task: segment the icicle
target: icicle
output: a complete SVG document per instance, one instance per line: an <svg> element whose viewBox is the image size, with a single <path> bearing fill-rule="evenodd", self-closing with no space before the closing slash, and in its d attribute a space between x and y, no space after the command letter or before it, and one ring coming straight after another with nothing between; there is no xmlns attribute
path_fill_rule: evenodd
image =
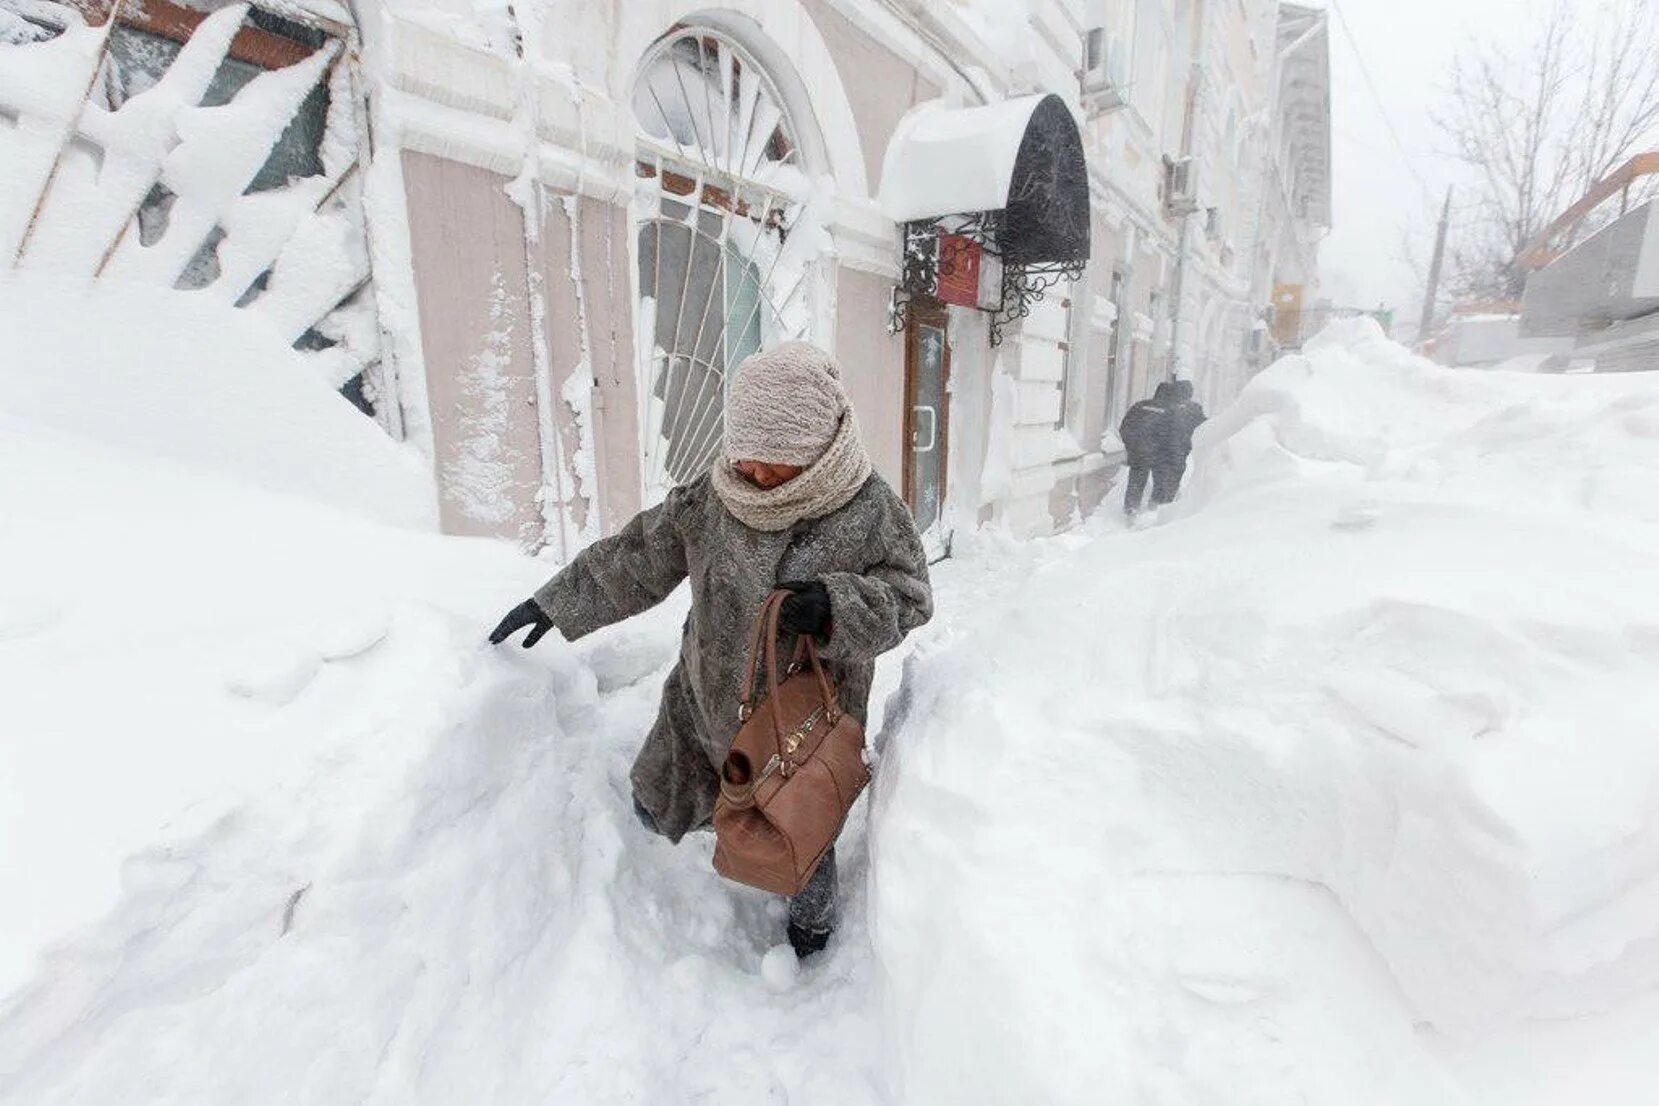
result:
<svg viewBox="0 0 1659 1106"><path fill-rule="evenodd" d="M560 199L566 211L569 233L570 279L573 287L580 355L562 390L562 397L570 409L578 444L569 461L575 482L574 495L585 502L584 521L575 538L577 551L599 537L600 525L597 497L596 459L592 421L592 395L594 387L591 337L581 263L579 196L565 196Z"/></svg>

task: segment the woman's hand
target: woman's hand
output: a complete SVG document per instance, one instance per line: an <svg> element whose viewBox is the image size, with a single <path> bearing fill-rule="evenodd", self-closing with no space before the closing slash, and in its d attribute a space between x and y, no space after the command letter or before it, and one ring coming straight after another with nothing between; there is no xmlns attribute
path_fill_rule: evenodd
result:
<svg viewBox="0 0 1659 1106"><path fill-rule="evenodd" d="M527 649L535 645L555 624L533 600L526 600L515 607L506 615L489 635L489 643L497 645L522 628L532 627L521 644Z"/></svg>
<svg viewBox="0 0 1659 1106"><path fill-rule="evenodd" d="M781 583L777 586L793 593L784 600L779 611L779 626L793 634L828 638L831 625L831 599L825 585L817 581L790 581Z"/></svg>

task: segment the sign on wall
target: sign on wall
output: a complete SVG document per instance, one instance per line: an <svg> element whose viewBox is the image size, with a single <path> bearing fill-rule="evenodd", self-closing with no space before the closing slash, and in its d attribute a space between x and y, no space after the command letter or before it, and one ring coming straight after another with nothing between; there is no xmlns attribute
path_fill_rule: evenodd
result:
<svg viewBox="0 0 1659 1106"><path fill-rule="evenodd" d="M1301 284L1276 284L1273 290L1272 301L1274 311L1272 331L1275 342L1281 346L1296 346L1300 344L1303 289Z"/></svg>
<svg viewBox="0 0 1659 1106"><path fill-rule="evenodd" d="M970 308L979 307L981 251L980 244L962 235L940 233L938 244L939 261L936 297L946 303Z"/></svg>

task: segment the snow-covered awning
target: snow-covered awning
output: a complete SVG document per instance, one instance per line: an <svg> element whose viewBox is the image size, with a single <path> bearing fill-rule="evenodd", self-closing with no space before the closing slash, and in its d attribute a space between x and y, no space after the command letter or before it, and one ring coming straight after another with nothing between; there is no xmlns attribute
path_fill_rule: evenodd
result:
<svg viewBox="0 0 1659 1106"><path fill-rule="evenodd" d="M981 107L950 109L925 104L902 120L886 152L878 201L887 215L899 223L981 212L1002 212L999 248L1005 262L1028 264L1082 261L1089 253L1089 197L1086 165L1077 124L1059 95L1036 94Z"/></svg>

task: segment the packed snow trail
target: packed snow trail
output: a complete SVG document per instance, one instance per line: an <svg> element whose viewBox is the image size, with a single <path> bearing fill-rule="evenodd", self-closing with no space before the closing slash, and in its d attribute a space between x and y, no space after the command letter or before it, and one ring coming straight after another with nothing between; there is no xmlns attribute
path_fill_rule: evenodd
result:
<svg viewBox="0 0 1659 1106"><path fill-rule="evenodd" d="M874 709L893 691L874 803L859 805L844 848L845 923L829 953L797 972L781 940L781 903L717 880L704 835L672 847L634 822L626 773L674 654L684 599L576 645L488 649L484 631L550 571L503 546L422 532L414 465L249 322L230 325L189 296L107 293L63 312L36 289L0 288L0 332L32 336L0 370L0 471L30 474L0 488L0 1103L23 1105L159 1103L1241 1103L1650 1103L1659 1084L1655 980L1653 691L1640 680L1659 648L1653 470L1659 463L1659 393L1651 381L1460 377L1421 365L1361 328L1268 372L1204 434L1189 497L1147 529L1125 533L1108 512L1079 532L1031 544L966 534L936 580L940 616L882 668Z"/></svg>
<svg viewBox="0 0 1659 1106"><path fill-rule="evenodd" d="M9 1104L114 1103L877 1101L875 989L863 922L862 807L846 849L847 920L834 951L796 979L778 901L719 881L705 836L674 847L638 826L629 805L626 774L675 651L683 600L575 646L549 639L533 651L485 646L487 627L550 571L498 544L436 537L362 517L386 511L386 484L345 480L365 463L311 458L319 434L378 433L289 357L247 358L261 334L213 333L184 296L137 304L88 301L84 315L58 317L22 295L0 297L32 323L35 351L1 367L0 467L31 479L0 482L4 534L0 641L0 1100ZM147 313L169 318L184 334L138 342L147 363L190 382L176 398L135 363L106 368L109 346L76 336ZM262 455L258 426L273 407L286 415L291 456ZM252 444L221 457L188 438L204 418L226 442L246 423ZM236 402L263 387L287 398L253 407ZM115 444L105 412L128 414ZM399 469L391 443L373 471Z"/></svg>

